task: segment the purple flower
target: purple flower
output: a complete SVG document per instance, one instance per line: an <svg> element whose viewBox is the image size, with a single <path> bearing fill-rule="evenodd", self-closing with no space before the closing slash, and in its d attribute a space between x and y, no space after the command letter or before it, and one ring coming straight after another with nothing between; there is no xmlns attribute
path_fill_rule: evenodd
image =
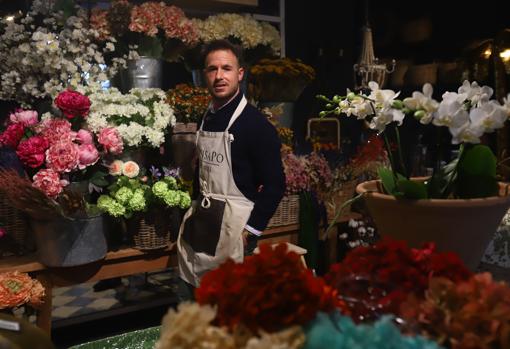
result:
<svg viewBox="0 0 510 349"><path fill-rule="evenodd" d="M172 168L172 169L165 167L163 167L164 176L167 177L171 177L178 178L180 175L180 168Z"/></svg>
<svg viewBox="0 0 510 349"><path fill-rule="evenodd" d="M162 175L158 168L154 167L156 166L151 166L149 170L153 178L159 179Z"/></svg>

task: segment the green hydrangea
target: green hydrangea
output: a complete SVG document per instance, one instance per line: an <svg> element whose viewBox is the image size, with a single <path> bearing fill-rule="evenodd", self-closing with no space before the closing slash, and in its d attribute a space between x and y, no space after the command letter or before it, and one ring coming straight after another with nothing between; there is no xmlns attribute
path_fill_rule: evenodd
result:
<svg viewBox="0 0 510 349"><path fill-rule="evenodd" d="M175 178L170 176L168 176L164 178L164 180L168 185L169 189L174 190L178 189L177 188L177 182Z"/></svg>
<svg viewBox="0 0 510 349"><path fill-rule="evenodd" d="M133 195L133 191L130 188L126 187L121 187L121 188L117 190L118 191L114 193L114 197L117 201L123 205L125 205L129 202Z"/></svg>
<svg viewBox="0 0 510 349"><path fill-rule="evenodd" d="M163 198L164 201L167 206L172 207L178 206L180 202L180 192L175 190L170 190L166 192Z"/></svg>
<svg viewBox="0 0 510 349"><path fill-rule="evenodd" d="M189 193L180 191L180 199L179 206L182 210L183 209L190 207L191 203L191 198L189 194Z"/></svg>
<svg viewBox="0 0 510 349"><path fill-rule="evenodd" d="M97 207L101 210L108 213L108 214L112 216L117 217L123 216L126 212L126 210L124 206L111 197L107 195L101 195L98 199L97 203Z"/></svg>
<svg viewBox="0 0 510 349"><path fill-rule="evenodd" d="M163 181L159 181L155 183L152 188L152 191L156 197L163 199L166 193L168 192L169 188L167 183Z"/></svg>
<svg viewBox="0 0 510 349"><path fill-rule="evenodd" d="M136 211L142 211L146 208L147 204L144 194L144 191L141 189L136 189L134 192L132 197L129 201L127 205L129 210Z"/></svg>

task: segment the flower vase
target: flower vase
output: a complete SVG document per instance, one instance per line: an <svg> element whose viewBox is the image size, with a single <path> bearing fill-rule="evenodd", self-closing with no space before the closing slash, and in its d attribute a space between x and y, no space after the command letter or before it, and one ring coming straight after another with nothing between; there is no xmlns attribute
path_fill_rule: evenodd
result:
<svg viewBox="0 0 510 349"><path fill-rule="evenodd" d="M362 193L370 213L380 234L407 241L411 247L420 247L423 243L430 242L435 243L439 251L448 251L455 252L463 260L467 267L474 271L477 269L487 245L493 237L500 222L510 205L510 200L507 184L499 183L500 190L499 196L471 199L425 199L419 200L397 199L393 196L385 194L380 190L381 183L378 179L361 183L356 188L357 193Z"/></svg>
<svg viewBox="0 0 510 349"><path fill-rule="evenodd" d="M30 221L36 243L38 255L40 262L49 267L68 267L77 266L94 262L103 259L107 251L107 243L105 237L105 227L103 214L94 217L70 219L72 218L61 217L49 220L37 220L33 219Z"/></svg>
<svg viewBox="0 0 510 349"><path fill-rule="evenodd" d="M146 251L161 249L168 247L170 242L171 220L171 211L168 209L157 207L153 207L147 212L135 215L126 221L127 231L129 235L133 237L134 247L140 250L148 250Z"/></svg>
<svg viewBox="0 0 510 349"><path fill-rule="evenodd" d="M204 74L202 70L200 69L192 69L191 72L193 84L196 87L206 87L206 84Z"/></svg>
<svg viewBox="0 0 510 349"><path fill-rule="evenodd" d="M140 57L139 59L133 60L129 60L128 63L127 69L121 71L120 77L121 91L125 93L134 88L162 88L162 62L161 60L149 57Z"/></svg>

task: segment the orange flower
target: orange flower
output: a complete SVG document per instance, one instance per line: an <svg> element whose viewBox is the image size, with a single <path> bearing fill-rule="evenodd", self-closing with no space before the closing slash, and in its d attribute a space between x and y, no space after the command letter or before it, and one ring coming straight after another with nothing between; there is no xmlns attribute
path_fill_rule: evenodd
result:
<svg viewBox="0 0 510 349"><path fill-rule="evenodd" d="M33 306L36 307L43 303L44 289L40 282L32 278L25 273L21 273L17 271L13 272L8 272L0 274L0 309L10 308L22 305L28 303Z"/></svg>

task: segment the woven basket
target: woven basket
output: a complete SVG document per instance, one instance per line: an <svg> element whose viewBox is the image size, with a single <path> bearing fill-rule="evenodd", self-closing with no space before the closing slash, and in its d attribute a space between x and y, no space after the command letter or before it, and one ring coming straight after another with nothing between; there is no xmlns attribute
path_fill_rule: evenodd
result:
<svg viewBox="0 0 510 349"><path fill-rule="evenodd" d="M166 248L170 242L170 213L166 209L155 208L150 211L141 215L135 216L128 220L127 225L128 232L133 238L135 248L142 250L152 250Z"/></svg>
<svg viewBox="0 0 510 349"><path fill-rule="evenodd" d="M328 220L332 220L335 216L336 213L344 202L352 198L358 181L349 181L344 183L341 190L337 191L332 199L333 207L328 203L326 203L326 208L327 212ZM350 204L343 209L342 215L349 214L350 210Z"/></svg>
<svg viewBox="0 0 510 349"><path fill-rule="evenodd" d="M28 230L28 225L26 217L18 210L12 207L9 203L4 197L0 197L0 224L4 227L7 232L8 236L12 238L13 242L16 244L20 251L27 249L31 249L27 246Z"/></svg>
<svg viewBox="0 0 510 349"><path fill-rule="evenodd" d="M284 226L285 225L297 224L299 220L299 195L290 195L283 197L274 214L267 226L268 227Z"/></svg>

